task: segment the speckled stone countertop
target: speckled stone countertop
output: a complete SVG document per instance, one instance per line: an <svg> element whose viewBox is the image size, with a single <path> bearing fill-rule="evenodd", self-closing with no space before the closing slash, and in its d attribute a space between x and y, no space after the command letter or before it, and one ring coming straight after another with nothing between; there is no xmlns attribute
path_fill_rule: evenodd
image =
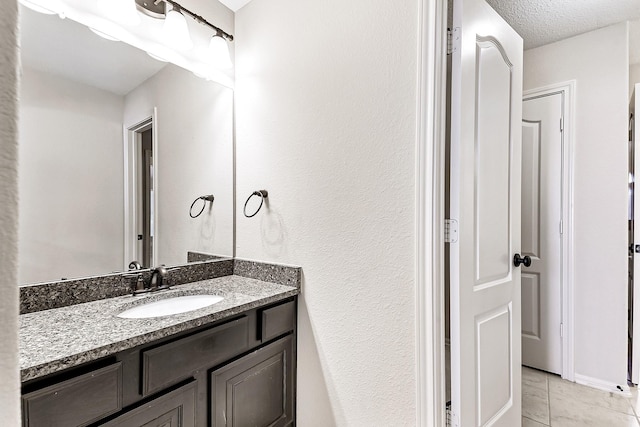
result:
<svg viewBox="0 0 640 427"><path fill-rule="evenodd" d="M251 309L299 294L297 287L267 282L235 275L231 275L173 287L172 289L142 296L123 296L20 315L20 358L21 378L23 382L37 378L94 360L196 327L226 318ZM223 296L224 300L211 306L181 314L145 319L125 319L117 317L118 313L137 305L171 297L194 294L213 294Z"/></svg>

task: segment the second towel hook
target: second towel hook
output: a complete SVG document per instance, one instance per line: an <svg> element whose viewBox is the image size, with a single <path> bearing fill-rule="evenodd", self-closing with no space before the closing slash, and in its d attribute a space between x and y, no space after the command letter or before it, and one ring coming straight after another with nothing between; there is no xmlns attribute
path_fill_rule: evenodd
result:
<svg viewBox="0 0 640 427"><path fill-rule="evenodd" d="M259 212L263 205L264 201L268 196L268 194L267 190L257 190L259 191L255 191L249 196L244 205L244 209L243 210L245 217L250 218L254 216ZM261 197L260 204L254 213L250 215L247 214L247 207L248 203L251 199L253 196L257 196Z"/></svg>
<svg viewBox="0 0 640 427"><path fill-rule="evenodd" d="M206 206L206 202L209 201L207 202L213 203L214 199L214 195L205 195L199 197L195 199L191 205L189 212L190 217L192 218L196 218L202 214L203 213ZM192 211L194 206L198 200L203 200L203 203L202 208L198 213L194 215Z"/></svg>

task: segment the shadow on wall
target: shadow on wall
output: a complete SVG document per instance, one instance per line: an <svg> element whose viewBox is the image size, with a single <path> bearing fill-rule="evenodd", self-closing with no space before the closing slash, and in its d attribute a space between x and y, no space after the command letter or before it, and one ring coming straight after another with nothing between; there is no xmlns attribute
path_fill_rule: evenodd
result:
<svg viewBox="0 0 640 427"><path fill-rule="evenodd" d="M265 198L264 212L259 212L262 214L260 226L261 230L262 244L264 250L269 256L279 258L287 255L287 234L282 215L276 210L270 207L269 199Z"/></svg>
<svg viewBox="0 0 640 427"><path fill-rule="evenodd" d="M309 316L304 295L306 281L303 272L302 277L302 291L298 300L298 331L310 331L312 333L298 334L297 367L298 377L305 374L306 378L304 382L297 381L297 402L296 417L299 425L314 427L332 427L337 426L336 418L333 412L338 405L335 401L332 407L320 354L316 344L316 339L312 323ZM322 419L317 418L316 414L325 414ZM330 418L326 418L326 414L331 414ZM343 414L340 419L345 419ZM317 373L321 374L313 377Z"/></svg>

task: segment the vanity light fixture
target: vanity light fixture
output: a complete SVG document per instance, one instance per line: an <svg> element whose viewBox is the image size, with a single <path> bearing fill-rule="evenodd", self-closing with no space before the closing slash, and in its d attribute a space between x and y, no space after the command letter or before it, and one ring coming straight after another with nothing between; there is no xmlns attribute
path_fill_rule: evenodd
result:
<svg viewBox="0 0 640 427"><path fill-rule="evenodd" d="M179 7L173 6L173 8L166 13L163 29L163 37L166 44L178 50L189 50L194 46L190 36L186 20Z"/></svg>
<svg viewBox="0 0 640 427"><path fill-rule="evenodd" d="M232 68L229 50L228 42L233 41L233 36L207 21L205 18L195 13L172 0L135 0L138 9L149 16L157 18L165 17L165 22L163 30L165 42L169 45L180 50L187 50L193 47L186 20L185 15L189 16L197 22L214 30L214 34L210 40L208 49L209 61L213 63L220 68ZM170 10L165 12L166 8L161 8L160 4L167 4L171 6Z"/></svg>
<svg viewBox="0 0 640 427"><path fill-rule="evenodd" d="M232 63L230 57L229 46L226 40L217 32L211 39L209 45L209 57L212 63L220 68L224 69L228 69L232 67Z"/></svg>

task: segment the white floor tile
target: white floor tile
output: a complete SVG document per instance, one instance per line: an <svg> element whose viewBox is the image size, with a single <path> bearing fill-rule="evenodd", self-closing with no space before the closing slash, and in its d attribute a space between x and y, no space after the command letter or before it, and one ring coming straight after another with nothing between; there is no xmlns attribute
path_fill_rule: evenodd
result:
<svg viewBox="0 0 640 427"><path fill-rule="evenodd" d="M618 394L604 391L581 385L564 380L554 376L549 376L549 394L552 404L554 399L561 398L584 403L588 407L600 407L627 414L634 415L630 401L625 397Z"/></svg>
<svg viewBox="0 0 640 427"><path fill-rule="evenodd" d="M640 423L634 412L635 408L640 414L640 394L636 388L632 388L632 397L628 398L615 393L607 392L563 380L558 376L529 368L523 367L522 372L522 401L523 427L542 427L546 426L555 427L607 427L611 426L622 427L640 427Z"/></svg>
<svg viewBox="0 0 640 427"><path fill-rule="evenodd" d="M546 390L540 388L523 385L522 392L522 415L527 418L549 425L549 407L548 394Z"/></svg>
<svg viewBox="0 0 640 427"><path fill-rule="evenodd" d="M548 386L547 381L548 374L542 371L537 370L522 366L522 379L523 387L528 386L542 389L546 391L548 390Z"/></svg>
<svg viewBox="0 0 640 427"><path fill-rule="evenodd" d="M522 422L522 427L548 427L548 425L547 424L543 424L525 417L523 417Z"/></svg>
<svg viewBox="0 0 640 427"><path fill-rule="evenodd" d="M631 387L630 389L631 393L631 397L628 398L628 400L635 411L636 416L640 416L640 394L638 390L638 387Z"/></svg>
<svg viewBox="0 0 640 427"><path fill-rule="evenodd" d="M576 392L571 392L564 395L550 396L550 425L553 427L606 427L610 426L623 427L640 427L635 416L613 410L608 408L587 403L576 398Z"/></svg>

